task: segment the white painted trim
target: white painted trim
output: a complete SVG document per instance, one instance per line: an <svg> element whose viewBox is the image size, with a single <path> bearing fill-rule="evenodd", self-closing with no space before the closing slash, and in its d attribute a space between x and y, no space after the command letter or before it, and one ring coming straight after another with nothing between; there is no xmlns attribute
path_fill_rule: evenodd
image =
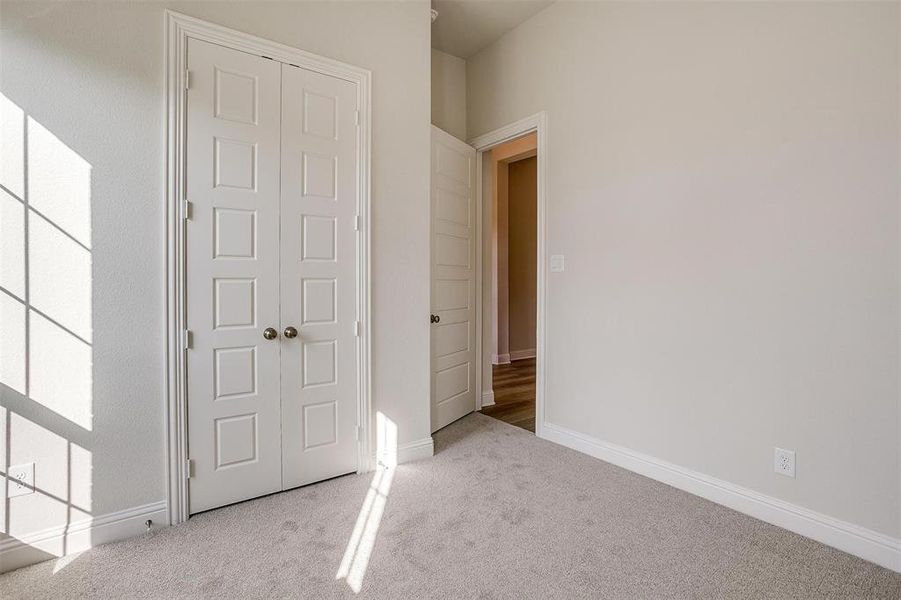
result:
<svg viewBox="0 0 901 600"><path fill-rule="evenodd" d="M357 258L357 288L356 311L362 328L357 347L358 373L358 419L363 431L357 453L358 473L370 470L375 466L372 460L373 434L371 397L370 239L371 91L371 75L370 71L178 13L166 10L165 50L167 146L166 169L167 255L166 402L168 523L175 524L188 519L189 509L185 468L187 455L186 364L182 332L185 328L184 209L184 143L185 101L184 81L188 38L194 38L301 67L356 83L360 121L357 141L358 153L357 202L361 228Z"/></svg>
<svg viewBox="0 0 901 600"><path fill-rule="evenodd" d="M509 354L510 360L514 361L532 358L536 357L536 349L532 348L533 349L515 350L511 350Z"/></svg>
<svg viewBox="0 0 901 600"><path fill-rule="evenodd" d="M548 158L547 135L547 113L542 111L500 128L471 139L469 143L477 150L477 164L481 173L482 154L493 147L510 140L532 132L537 133L537 304L536 333L536 415L535 432L538 437L544 437L547 367L546 337L547 275L547 170ZM481 216L483 208L483 181L480 175L477 187L477 211ZM483 264L480 260L484 241L480 239L477 248L477 264ZM477 377L481 380L484 365L481 364L484 359L480 356L480 365ZM483 310L481 296L479 296L477 310L480 314Z"/></svg>
<svg viewBox="0 0 901 600"><path fill-rule="evenodd" d="M544 422L544 438L722 505L836 548L901 573L901 540L760 493L668 462L549 423Z"/></svg>
<svg viewBox="0 0 901 600"><path fill-rule="evenodd" d="M483 354L486 350L484 340L483 330L484 324L482 295L483 291L483 270L484 266L483 249L484 244L483 235L483 229L484 225L482 203L483 173L483 157L481 153L476 151L476 168L475 180L476 192L476 294L476 362L477 372L475 378L475 410L479 411L484 405L485 388L492 389L492 381L483 381L484 362ZM494 351L497 347L491 346L490 350Z"/></svg>
<svg viewBox="0 0 901 600"><path fill-rule="evenodd" d="M483 288L483 258L482 253L483 241L482 237L483 219L482 208L479 199L482 186L482 155L476 151L475 160L475 178L476 196L475 200L476 224L475 238L476 242L475 263L475 289L476 309L475 330L476 334L475 347L475 367L477 371L475 378L475 410L478 411L484 405L482 401L485 384L482 380L483 362L483 317L481 308Z"/></svg>
<svg viewBox="0 0 901 600"><path fill-rule="evenodd" d="M432 457L434 453L434 446L433 439L430 435L429 437L398 446L397 456L398 464L401 464Z"/></svg>
<svg viewBox="0 0 901 600"><path fill-rule="evenodd" d="M18 538L11 537L0 542L0 573L1 573L46 560L49 556L56 557L83 551L99 545L139 535L147 530L145 523L148 519L152 520L154 528L166 526L168 517L166 500L157 502L95 517L91 517L62 526L50 528Z"/></svg>
<svg viewBox="0 0 901 600"><path fill-rule="evenodd" d="M490 390L482 393L481 398L481 407L491 406L495 404L495 398L494 391Z"/></svg>
<svg viewBox="0 0 901 600"><path fill-rule="evenodd" d="M481 152L534 131L538 131L546 127L546 111L541 111L494 130L470 139L469 144ZM539 140L538 152L540 157L541 148Z"/></svg>
<svg viewBox="0 0 901 600"><path fill-rule="evenodd" d="M399 445L394 454L386 452L371 455L374 464L385 466L392 466L424 459L432 457L434 453L434 446L433 439L430 435L429 437Z"/></svg>
<svg viewBox="0 0 901 600"><path fill-rule="evenodd" d="M511 360L510 354L493 354L491 358L493 365L497 365L510 364Z"/></svg>

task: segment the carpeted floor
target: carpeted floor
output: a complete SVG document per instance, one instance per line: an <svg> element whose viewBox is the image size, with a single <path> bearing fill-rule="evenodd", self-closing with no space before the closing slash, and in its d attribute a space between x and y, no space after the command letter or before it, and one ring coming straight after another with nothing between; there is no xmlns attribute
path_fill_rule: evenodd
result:
<svg viewBox="0 0 901 600"><path fill-rule="evenodd" d="M0 598L333 598L338 597L407 598L901 598L901 576L812 541L543 440L523 430L475 413L437 433L435 458L364 476L349 476L199 515L185 524L128 541L102 546L70 560L50 561L0 576Z"/></svg>

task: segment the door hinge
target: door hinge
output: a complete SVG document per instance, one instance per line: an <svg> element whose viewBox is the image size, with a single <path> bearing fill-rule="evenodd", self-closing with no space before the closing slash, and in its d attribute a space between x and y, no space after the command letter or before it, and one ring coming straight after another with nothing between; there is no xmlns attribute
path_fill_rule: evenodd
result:
<svg viewBox="0 0 901 600"><path fill-rule="evenodd" d="M355 337L359 337L361 334L361 321L357 320L353 322L355 323L353 328Z"/></svg>
<svg viewBox="0 0 901 600"><path fill-rule="evenodd" d="M360 111L355 109L354 113L355 125L358 126L360 125Z"/></svg>
<svg viewBox="0 0 901 600"><path fill-rule="evenodd" d="M185 479L191 479L192 463L191 459L186 459L185 464Z"/></svg>
<svg viewBox="0 0 901 600"><path fill-rule="evenodd" d="M356 436L356 441L360 442L362 438L363 428L362 426L358 426L357 425L355 434Z"/></svg>
<svg viewBox="0 0 901 600"><path fill-rule="evenodd" d="M354 226L355 231L361 231L362 229L362 216L360 215L355 215Z"/></svg>
<svg viewBox="0 0 901 600"><path fill-rule="evenodd" d="M193 336L192 331L188 329L185 329L184 334L184 347L186 350L192 348Z"/></svg>
<svg viewBox="0 0 901 600"><path fill-rule="evenodd" d="M191 72L190 70L186 70L184 76L184 88L186 91L190 89L191 81Z"/></svg>
<svg viewBox="0 0 901 600"><path fill-rule="evenodd" d="M192 202L186 199L184 202L184 220L190 220L194 214L192 210L193 206Z"/></svg>

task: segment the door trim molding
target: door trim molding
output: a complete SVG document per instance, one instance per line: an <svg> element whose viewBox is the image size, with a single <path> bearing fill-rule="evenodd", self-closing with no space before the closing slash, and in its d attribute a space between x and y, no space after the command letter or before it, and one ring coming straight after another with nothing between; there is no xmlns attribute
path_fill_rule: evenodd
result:
<svg viewBox="0 0 901 600"><path fill-rule="evenodd" d="M481 222L483 211L483 153L500 144L533 132L537 134L537 306L536 333L536 415L535 432L537 437L545 438L547 352L546 348L546 324L547 238L547 216L546 177L548 160L547 149L547 111L541 111L510 124L471 139L468 143L477 150L477 187L476 208L480 221L477 249L478 281L483 281L484 262L482 256L484 242L482 238L485 228ZM486 358L480 349L476 389L485 390L482 378ZM477 296L477 313L481 324L483 307L481 293ZM482 407L482 394L477 394L477 411ZM480 323L479 340L483 336Z"/></svg>
<svg viewBox="0 0 901 600"><path fill-rule="evenodd" d="M357 449L358 473L373 469L370 353L371 335L370 312L370 168L371 146L371 75L370 71L172 11L165 10L165 41L164 45L166 138L165 189L166 221L166 279L164 283L167 303L166 339L165 404L167 509L169 525L186 521L189 515L187 475L187 404L185 346L185 273L184 206L185 202L184 143L186 99L185 88L187 40L193 38L300 67L356 83L359 115L357 134L357 203L360 225L357 255L357 318L362 324L357 347L357 412L361 433Z"/></svg>

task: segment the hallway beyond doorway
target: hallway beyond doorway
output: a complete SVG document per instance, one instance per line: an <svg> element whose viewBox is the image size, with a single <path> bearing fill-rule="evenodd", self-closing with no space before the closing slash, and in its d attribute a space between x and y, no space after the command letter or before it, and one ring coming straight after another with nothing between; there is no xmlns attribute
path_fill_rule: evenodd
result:
<svg viewBox="0 0 901 600"><path fill-rule="evenodd" d="M534 433L536 413L535 388L536 383L535 372L536 358L530 358L493 366L493 385L495 404L482 408L482 413Z"/></svg>

